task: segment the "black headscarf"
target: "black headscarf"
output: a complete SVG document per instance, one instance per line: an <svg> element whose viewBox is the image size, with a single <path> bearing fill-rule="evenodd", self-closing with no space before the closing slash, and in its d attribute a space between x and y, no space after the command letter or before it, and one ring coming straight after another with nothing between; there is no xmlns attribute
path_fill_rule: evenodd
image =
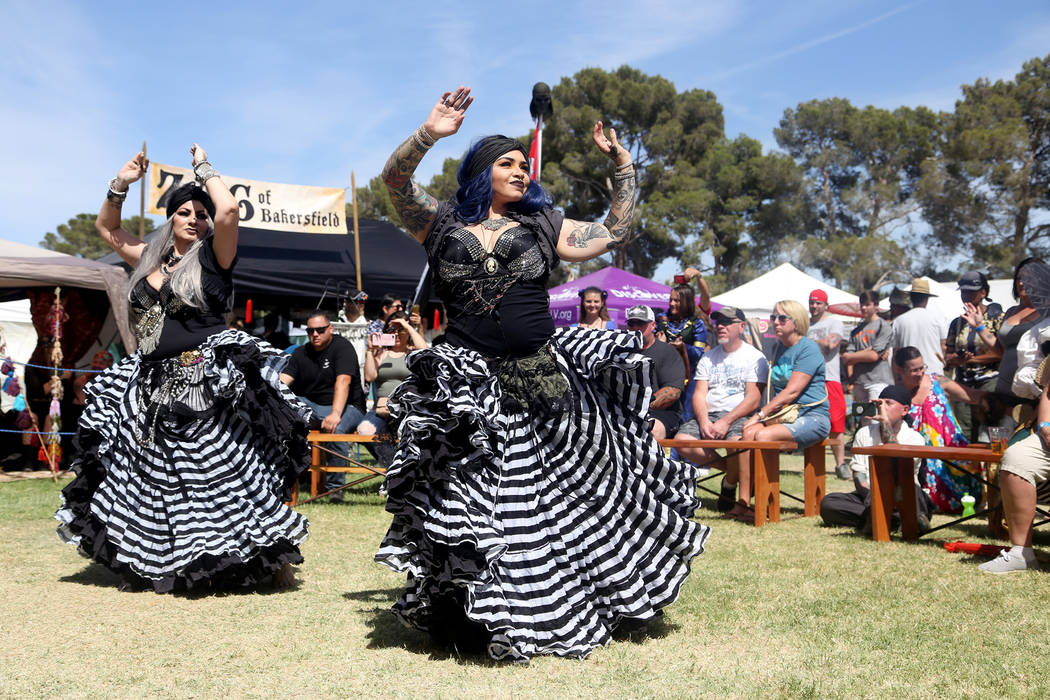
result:
<svg viewBox="0 0 1050 700"><path fill-rule="evenodd" d="M502 135L494 135L483 138L480 142L466 169L466 177L468 182L489 169L499 157L513 150L519 151L528 159L528 153L524 145L520 142ZM462 181L460 185L466 185Z"/></svg>
<svg viewBox="0 0 1050 700"><path fill-rule="evenodd" d="M209 195L200 187L193 183L188 183L172 190L169 194L166 209L167 218L171 218L174 213L179 206L184 203L191 200L199 202L204 206L210 218L214 219L215 213L215 206Z"/></svg>

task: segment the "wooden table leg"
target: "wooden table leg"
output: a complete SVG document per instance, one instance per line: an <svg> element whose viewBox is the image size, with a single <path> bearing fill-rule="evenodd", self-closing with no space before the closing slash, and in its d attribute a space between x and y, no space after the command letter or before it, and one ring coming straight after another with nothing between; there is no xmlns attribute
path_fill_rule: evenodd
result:
<svg viewBox="0 0 1050 700"><path fill-rule="evenodd" d="M754 450L752 454L752 466L754 498L754 527L762 527L766 522L780 522L779 450Z"/></svg>
<svg viewBox="0 0 1050 700"><path fill-rule="evenodd" d="M805 460L804 483L804 517L815 517L819 512L820 503L826 492L826 480L825 476L826 460L825 448L822 442L805 449L804 456Z"/></svg>
<svg viewBox="0 0 1050 700"><path fill-rule="evenodd" d="M311 476L311 498L318 497L319 489L322 472L321 465L321 452L320 448L317 444L313 444L311 448L312 449Z"/></svg>
<svg viewBox="0 0 1050 700"><path fill-rule="evenodd" d="M872 536L874 541L883 542L890 542L890 523L893 509L894 499L893 467L892 458L873 456L869 458L870 515L872 522Z"/></svg>
<svg viewBox="0 0 1050 700"><path fill-rule="evenodd" d="M913 460L905 458L895 458L896 482L895 494L899 494L898 499L898 507L901 517L901 529L903 540L916 540L918 536L914 468Z"/></svg>

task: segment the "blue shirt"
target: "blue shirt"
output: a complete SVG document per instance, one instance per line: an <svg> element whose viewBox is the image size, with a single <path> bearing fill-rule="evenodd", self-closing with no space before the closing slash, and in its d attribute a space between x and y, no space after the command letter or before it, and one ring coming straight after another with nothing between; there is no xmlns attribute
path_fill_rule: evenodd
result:
<svg viewBox="0 0 1050 700"><path fill-rule="evenodd" d="M811 339L803 337L793 346L786 348L778 342L774 351L775 360L770 369L771 397L783 390L786 386L792 373L796 371L811 375L811 379L800 395L795 399L795 403L803 405L822 402L815 406L805 407L800 410L800 415L816 412L829 413L825 380L825 365L823 356L817 344Z"/></svg>

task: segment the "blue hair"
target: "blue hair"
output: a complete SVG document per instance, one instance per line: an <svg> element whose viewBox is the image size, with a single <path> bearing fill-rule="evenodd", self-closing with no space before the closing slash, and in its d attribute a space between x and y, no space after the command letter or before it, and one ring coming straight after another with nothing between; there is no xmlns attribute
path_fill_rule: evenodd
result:
<svg viewBox="0 0 1050 700"><path fill-rule="evenodd" d="M483 138L475 142L465 154L457 173L457 180L460 186L456 194L456 212L459 219L467 223L476 223L486 218L492 203L492 172L491 167L469 180L469 166L485 139ZM540 184L530 179L521 200L507 205L510 211L521 214L532 214L552 205L552 199Z"/></svg>

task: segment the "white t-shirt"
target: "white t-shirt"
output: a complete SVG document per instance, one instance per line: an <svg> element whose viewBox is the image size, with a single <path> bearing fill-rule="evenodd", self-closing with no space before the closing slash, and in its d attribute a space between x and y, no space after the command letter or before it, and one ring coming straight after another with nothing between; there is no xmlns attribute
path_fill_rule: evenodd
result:
<svg viewBox="0 0 1050 700"><path fill-rule="evenodd" d="M747 382L764 384L768 381L769 367L767 359L760 351L744 342L736 351L727 354L722 345L717 345L703 356L697 364L694 380L708 382L707 403L708 412L729 412L738 406L744 398Z"/></svg>
<svg viewBox="0 0 1050 700"><path fill-rule="evenodd" d="M825 377L826 381L840 382L840 365L839 354L841 341L846 336L842 321L826 312L824 318L816 323L812 323L806 336L815 341L822 341L830 335L838 335L840 343L828 350L818 342L825 361Z"/></svg>
<svg viewBox="0 0 1050 700"><path fill-rule="evenodd" d="M358 358L359 363L362 373L365 365L365 355L367 348L367 340L368 336L367 329L369 323L362 314L356 321L341 320L335 323L334 331L349 341L354 348Z"/></svg>
<svg viewBox="0 0 1050 700"><path fill-rule="evenodd" d="M853 447L867 447L883 444L881 429L879 423L872 423L857 430L853 443ZM896 438L899 444L918 446L927 445L923 436L903 422ZM854 453L851 456L851 467L852 471L863 475L862 481L868 481L869 466L868 456ZM914 460L916 473L921 460Z"/></svg>
<svg viewBox="0 0 1050 700"><path fill-rule="evenodd" d="M907 311L893 321L894 338L893 349L911 346L919 350L929 373L943 375L944 371L941 342L947 338L947 325L937 313L925 307L918 307Z"/></svg>

